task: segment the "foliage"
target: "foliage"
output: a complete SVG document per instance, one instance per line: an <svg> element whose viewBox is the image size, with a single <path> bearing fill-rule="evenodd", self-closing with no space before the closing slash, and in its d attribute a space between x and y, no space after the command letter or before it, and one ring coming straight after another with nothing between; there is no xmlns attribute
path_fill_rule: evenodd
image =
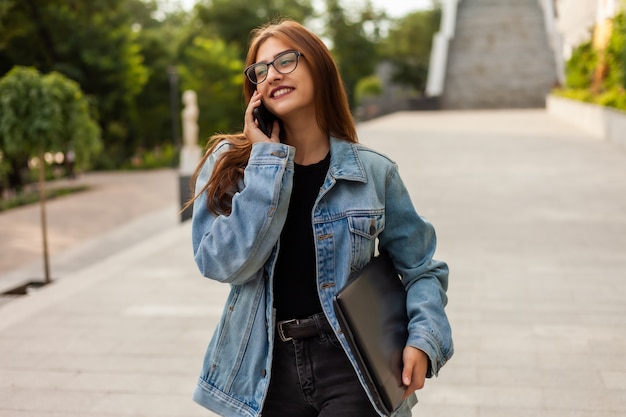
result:
<svg viewBox="0 0 626 417"><path fill-rule="evenodd" d="M2 190L6 185L6 179L8 175L11 171L11 166L9 162L5 156L4 157L4 152L3 152L0 147L0 190ZM1 144L1 137L0 139L0 146Z"/></svg>
<svg viewBox="0 0 626 417"><path fill-rule="evenodd" d="M199 3L196 7L197 16L202 28L206 28L204 32L197 33L193 36L218 37L229 45L233 45L241 51L246 51L248 44L251 29L280 18L288 17L303 22L314 13L311 0L256 0L252 8L249 0L213 0L208 3Z"/></svg>
<svg viewBox="0 0 626 417"><path fill-rule="evenodd" d="M185 89L195 89L199 99L201 136L206 137L218 131L230 131L241 128L243 105L241 95L243 60L248 44L251 29L281 17L290 17L314 28L327 42L339 66L352 106L356 107L357 86L360 80L373 74L383 52L394 49L395 64L401 73L416 75L415 62L402 63L413 58L415 52L431 46L422 32L405 29L404 19L387 20L384 14L374 10L369 0L325 0L257 0L251 8L249 0L199 0L193 10L188 12L171 5L164 13L159 0L0 0L0 77L16 66L32 66L42 73L57 72L77 82L84 93L92 118L97 120L106 149L92 163L96 168L117 169L129 165L133 157L145 154L144 150L179 146L179 116L182 105L180 98ZM27 156L7 153L1 148L0 175L14 175L26 166ZM316 15L313 4L326 6L322 14ZM385 40L387 26L392 40Z"/></svg>
<svg viewBox="0 0 626 417"><path fill-rule="evenodd" d="M197 94L199 113L198 123L201 141L218 131L231 131L237 129L242 129L242 112L243 106L241 93L242 89L244 61L240 58L242 52L219 39L196 37L190 46L183 50L183 55L186 65L178 67L181 79L181 90L194 90Z"/></svg>
<svg viewBox="0 0 626 417"><path fill-rule="evenodd" d="M61 142L63 151L73 150L75 154L75 168L81 170L90 168L94 156L100 153L102 146L100 139L101 131L93 116L88 102L85 98L78 84L57 72L53 72L42 77L43 87L52 95L54 100L60 107L60 123L53 133L58 135Z"/></svg>
<svg viewBox="0 0 626 417"><path fill-rule="evenodd" d="M355 89L355 94L357 103L361 103L364 98L377 96L381 94L383 90L382 84L379 78L375 76L368 76L370 77L365 77L359 80Z"/></svg>
<svg viewBox="0 0 626 417"><path fill-rule="evenodd" d="M379 32L377 28L384 16L374 12L369 1L360 13L357 21L352 20L341 6L339 0L326 0L326 33L332 43L332 52L340 71L350 102L351 107L355 108L358 103L355 94L356 86L360 79L370 76L374 73L376 65L379 61L376 44L379 40ZM367 25L375 27L371 32L366 31ZM352 15L356 14L354 9Z"/></svg>
<svg viewBox="0 0 626 417"><path fill-rule="evenodd" d="M605 80L606 87L611 88L626 88L626 13L620 13L613 18L613 30L607 47L606 56L607 64L610 69Z"/></svg>
<svg viewBox="0 0 626 417"><path fill-rule="evenodd" d="M122 167L125 169L153 169L167 167L175 167L178 162L178 153L172 144L164 144L166 145L156 147L147 151L139 151L127 166Z"/></svg>
<svg viewBox="0 0 626 417"><path fill-rule="evenodd" d="M582 88L576 89L556 89L552 92L558 96L575 100L586 102L593 102L594 96L590 89Z"/></svg>
<svg viewBox="0 0 626 417"><path fill-rule="evenodd" d="M593 49L591 41L580 45L574 50L572 55L566 64L566 88L555 90L555 94L565 97L615 108L626 111L626 16L623 12L613 17L613 29L606 49L600 54ZM603 76L599 85L594 85L593 78L598 76L598 70L600 66L604 69Z"/></svg>
<svg viewBox="0 0 626 417"><path fill-rule="evenodd" d="M99 128L90 113L88 103L82 94L78 84L55 72L42 76L35 68L16 67L0 80L0 138L3 151L3 158L39 156L42 152L51 151L65 152L71 148L75 150L77 166L87 167L91 157L99 152L101 148Z"/></svg>
<svg viewBox="0 0 626 417"><path fill-rule="evenodd" d="M136 33L144 60L144 64L148 69L148 79L142 91L136 98L136 123L134 128L137 138L133 154L142 149L149 149L169 144L176 147L179 140L180 130L172 128L177 119L179 93L178 82L176 75L176 64L183 65L181 60L177 58L179 54L180 45L187 45L186 33L190 26L190 16L183 12L172 12L166 15L161 21L154 18L156 6L133 11L133 15L139 27ZM172 98L176 100L172 109Z"/></svg>
<svg viewBox="0 0 626 417"><path fill-rule="evenodd" d="M62 146L59 133L62 117L61 109L52 91L46 88L38 71L34 68L16 67L0 80L0 136L2 140L2 145L7 157L13 154L25 153L30 156L37 156L41 150L60 150Z"/></svg>
<svg viewBox="0 0 626 417"><path fill-rule="evenodd" d="M596 52L593 48L591 41L588 41L575 48L569 60L567 61L565 70L566 84L569 88L575 89L590 88L592 81L594 72L598 61Z"/></svg>
<svg viewBox="0 0 626 417"><path fill-rule="evenodd" d="M83 91L94 99L103 133L108 146L107 155L121 156L132 147L136 139L134 99L146 83L148 74L132 26L133 21L130 11L130 5L147 7L139 0L97 0L68 2L63 0L33 0L29 1L15 1L0 17L0 24L3 29L0 33L0 75L16 65L32 66L45 73L57 71L79 83Z"/></svg>
<svg viewBox="0 0 626 417"><path fill-rule="evenodd" d="M389 32L388 36L382 44L381 55L394 65L393 81L421 92L424 91L426 85L431 51L432 39L434 35L439 29L441 14L441 8L435 8L428 10L414 12L398 20Z"/></svg>
<svg viewBox="0 0 626 417"><path fill-rule="evenodd" d="M0 199L0 212L13 208L31 204L39 202L39 190L33 190L27 192L21 193L9 198ZM48 200L67 195L88 190L90 188L85 185L80 185L76 186L64 187L49 189L46 190L46 200Z"/></svg>

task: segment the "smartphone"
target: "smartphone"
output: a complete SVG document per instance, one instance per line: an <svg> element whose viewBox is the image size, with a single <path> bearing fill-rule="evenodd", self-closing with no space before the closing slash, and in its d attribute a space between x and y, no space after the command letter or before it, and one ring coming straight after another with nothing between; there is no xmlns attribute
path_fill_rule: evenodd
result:
<svg viewBox="0 0 626 417"><path fill-rule="evenodd" d="M274 121L278 118L273 114L262 104L253 110L253 114L258 123L259 128L267 135L265 136L271 137L272 130Z"/></svg>

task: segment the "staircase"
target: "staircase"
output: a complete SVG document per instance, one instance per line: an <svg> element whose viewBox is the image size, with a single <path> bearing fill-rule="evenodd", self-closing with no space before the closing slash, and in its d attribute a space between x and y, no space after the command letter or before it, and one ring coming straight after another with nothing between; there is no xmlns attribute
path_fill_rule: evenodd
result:
<svg viewBox="0 0 626 417"><path fill-rule="evenodd" d="M557 83L556 67L553 53L547 38L542 9L537 0L461 0L458 5L456 25L456 32L449 46L445 78L445 84L440 103L441 109L468 109L533 108L545 106L545 96Z"/></svg>

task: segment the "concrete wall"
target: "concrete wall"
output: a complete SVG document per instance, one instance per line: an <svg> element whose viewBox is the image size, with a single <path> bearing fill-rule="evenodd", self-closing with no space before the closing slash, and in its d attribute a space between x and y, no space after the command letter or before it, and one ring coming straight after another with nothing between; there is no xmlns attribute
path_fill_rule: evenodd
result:
<svg viewBox="0 0 626 417"><path fill-rule="evenodd" d="M626 148L626 112L621 111L597 105L564 98L552 95L549 95L546 99L546 108L549 114L574 125L593 135L599 139L610 141Z"/></svg>

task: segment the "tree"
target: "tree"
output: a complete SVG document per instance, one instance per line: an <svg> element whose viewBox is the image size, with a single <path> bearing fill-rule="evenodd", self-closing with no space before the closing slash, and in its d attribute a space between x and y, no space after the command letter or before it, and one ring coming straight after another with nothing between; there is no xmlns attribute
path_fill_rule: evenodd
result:
<svg viewBox="0 0 626 417"><path fill-rule="evenodd" d="M242 112L243 107L242 98L243 69L244 65L240 51L233 46L229 46L223 40L197 37L189 47L185 48L183 58L185 64L179 67L181 79L181 92L188 89L196 91L198 98L198 104L200 111L198 123L201 134L201 140L219 131L230 131L242 128L243 119Z"/></svg>
<svg viewBox="0 0 626 417"><path fill-rule="evenodd" d="M145 65L148 70L148 79L143 89L136 99L137 111L137 145L142 149L152 149L166 144L176 146L178 137L172 129L172 117L177 108L171 109L171 89L170 70L183 61L178 57L182 45L186 45L186 35L190 26L190 18L188 13L180 11L171 11L157 20L150 14L141 16L141 12L134 13L139 27L136 27L137 40L140 46ZM180 94L176 91L177 100L180 100Z"/></svg>
<svg viewBox="0 0 626 417"><path fill-rule="evenodd" d="M394 65L393 82L410 87L422 93L425 88L427 79L433 35L439 30L441 12L439 7L428 10L414 12L396 21L390 30L386 40L382 43L381 54Z"/></svg>
<svg viewBox="0 0 626 417"><path fill-rule="evenodd" d="M93 99L97 109L99 122L108 147L107 157L113 161L111 165L130 154L136 145L137 120L134 100L146 83L148 75L133 26L134 18L130 11L145 3L138 0L101 0L79 1L51 0L26 0L9 2L7 7L0 8L0 74L6 73L15 65L34 66L44 73L57 71L79 83L82 90Z"/></svg>
<svg viewBox="0 0 626 417"><path fill-rule="evenodd" d="M102 149L101 134L100 128L92 114L89 103L77 83L57 72L53 72L41 77L45 94L49 94L60 109L61 114L57 121L56 130L50 133L58 135L55 140L59 141L62 151L73 150L76 156L76 165L78 169L86 169L90 167L93 161L93 157L100 153ZM49 143L53 143L52 138Z"/></svg>
<svg viewBox="0 0 626 417"><path fill-rule="evenodd" d="M207 5L201 3L196 6L197 16L201 24L199 27L206 28L204 32L196 33L207 37L219 37L227 44L236 46L241 51L246 51L249 41L250 31L254 28L276 19L288 17L298 21L303 22L313 14L313 8L310 0L255 0L252 8L249 0L213 0Z"/></svg>
<svg viewBox="0 0 626 417"><path fill-rule="evenodd" d="M4 156L10 156L14 154L38 158L39 182L45 282L50 282L45 203L45 164L44 153L54 151L67 151L70 145L75 149L77 161L83 164L88 163L90 157L98 152L101 148L99 127L90 115L89 106L77 84L58 73L53 73L43 76L34 68L16 67L0 80L0 138Z"/></svg>
<svg viewBox="0 0 626 417"><path fill-rule="evenodd" d="M339 0L326 0L327 34L332 45L332 52L338 66L347 92L351 107L354 108L358 104L355 95L355 90L358 83L362 78L371 76L374 72L376 65L379 61L379 57L376 45L379 39L378 25L384 16L373 11L371 4L368 1L360 12L353 11L352 16L359 16L350 20L345 11L341 6ZM365 28L369 25L375 29L368 32Z"/></svg>

